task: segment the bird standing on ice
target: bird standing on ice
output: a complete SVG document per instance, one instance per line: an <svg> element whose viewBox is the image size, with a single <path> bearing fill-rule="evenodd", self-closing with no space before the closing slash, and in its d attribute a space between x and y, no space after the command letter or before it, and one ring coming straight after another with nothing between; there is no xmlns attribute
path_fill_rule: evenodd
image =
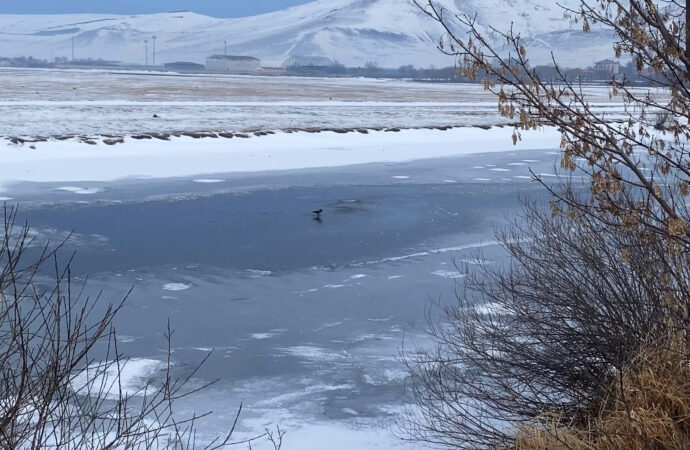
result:
<svg viewBox="0 0 690 450"><path fill-rule="evenodd" d="M323 210L322 208L317 210L312 211L313 213L314 214L315 214L317 218L321 218L320 217L323 212Z"/></svg>

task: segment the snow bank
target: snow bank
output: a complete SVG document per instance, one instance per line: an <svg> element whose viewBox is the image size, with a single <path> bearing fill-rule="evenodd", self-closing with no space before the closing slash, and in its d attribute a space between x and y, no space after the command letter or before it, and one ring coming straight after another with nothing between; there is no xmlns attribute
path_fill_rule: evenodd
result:
<svg viewBox="0 0 690 450"><path fill-rule="evenodd" d="M36 143L34 148L7 143L0 145L0 183L15 181L50 182L109 181L131 177L156 178L188 177L209 174L268 171L341 166L382 162L402 162L431 158L449 157L476 153L559 148L560 136L554 128L522 133L523 140L516 146L512 145L510 128L494 128L487 130L476 128L455 128L447 131L422 129L404 130L397 132L381 132L339 134L334 132L310 133L283 133L247 139L196 139L189 137L174 138L170 141L126 139L123 145L110 146L100 143L93 145L71 141L52 141Z"/></svg>
<svg viewBox="0 0 690 450"><path fill-rule="evenodd" d="M95 363L76 375L72 381L72 386L79 394L97 396L101 396L108 399L118 399L120 390L125 395L134 396L154 393L157 389L149 384L150 378L160 371L164 370L166 366L165 362L149 359L136 358L122 361L119 367L113 362Z"/></svg>

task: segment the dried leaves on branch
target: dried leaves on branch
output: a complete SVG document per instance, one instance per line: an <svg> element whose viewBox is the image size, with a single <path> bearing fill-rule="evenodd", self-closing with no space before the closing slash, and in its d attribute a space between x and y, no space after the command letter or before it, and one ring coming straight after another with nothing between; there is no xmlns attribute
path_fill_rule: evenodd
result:
<svg viewBox="0 0 690 450"><path fill-rule="evenodd" d="M476 23L476 18L444 10L433 0L414 0L438 25L443 34L439 49L458 58L458 71L464 76L480 80L497 98L500 113L515 122L514 143L523 132L553 126L561 132L561 177L553 184L537 178L553 197L549 211L527 203L524 216L501 239L513 260L506 270L481 269L471 274L458 304L446 309L443 321L432 324L431 333L437 345L433 350L421 349L407 359L413 375L413 394L418 407L408 425L411 438L451 447L479 448L514 447L518 441L525 448L689 448L685 421L690 403L684 382L654 385L654 376L686 376L689 350L687 336L690 301L690 153L688 148L690 109L690 29L685 2L641 0L581 0L577 8L564 9L564 19L579 23L586 32L595 28L611 31L617 38L613 50L619 57L632 59L654 87L632 87L626 79L612 78L608 86L611 98L621 105L615 112L604 113L590 104L585 88L577 80L569 79L554 60L556 79L543 80L530 64L528 47L517 30L484 29ZM653 395L675 400L658 403Z"/></svg>

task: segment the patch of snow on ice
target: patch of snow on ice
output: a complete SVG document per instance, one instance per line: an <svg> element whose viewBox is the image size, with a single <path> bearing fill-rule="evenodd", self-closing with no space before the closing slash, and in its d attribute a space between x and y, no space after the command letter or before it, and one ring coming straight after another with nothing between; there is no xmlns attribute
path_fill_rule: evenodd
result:
<svg viewBox="0 0 690 450"><path fill-rule="evenodd" d="M478 306L474 308L477 313L484 315L490 315L488 314L494 315L505 314L508 312L497 303L486 303L486 304Z"/></svg>
<svg viewBox="0 0 690 450"><path fill-rule="evenodd" d="M191 288L192 286L188 284L182 283L168 283L163 286L163 289L169 291L183 291Z"/></svg>
<svg viewBox="0 0 690 450"><path fill-rule="evenodd" d="M275 333L255 333L251 335L251 338L255 340L266 340L275 337Z"/></svg>
<svg viewBox="0 0 690 450"><path fill-rule="evenodd" d="M100 188L86 188L88 189L83 189L79 191L76 191L75 194L83 195L87 195L99 193L104 192L104 189Z"/></svg>
<svg viewBox="0 0 690 450"><path fill-rule="evenodd" d="M360 279L365 278L368 276L364 274L362 274L351 275L350 279Z"/></svg>
<svg viewBox="0 0 690 450"><path fill-rule="evenodd" d="M248 269L247 272L252 275L257 277L261 277L268 276L272 275L272 271L255 269Z"/></svg>
<svg viewBox="0 0 690 450"><path fill-rule="evenodd" d="M222 183L226 181L223 179L201 178L203 179L197 179L193 180L194 183L209 184Z"/></svg>
<svg viewBox="0 0 690 450"><path fill-rule="evenodd" d="M123 394L131 396L136 395L149 395L157 390L149 383L149 379L156 373L164 369L166 365L163 361L148 359L132 359L120 362L119 372L118 365L112 362L104 362L92 364L76 376L72 382L73 389L80 393L97 395L101 389L107 399L118 399L120 386Z"/></svg>
<svg viewBox="0 0 690 450"><path fill-rule="evenodd" d="M99 193L105 190L101 188L85 188L73 186L62 186L55 189L61 191L69 192L82 195L86 195Z"/></svg>
<svg viewBox="0 0 690 450"><path fill-rule="evenodd" d="M500 168L492 168L491 171L502 172L508 172L512 171L510 169Z"/></svg>
<svg viewBox="0 0 690 450"><path fill-rule="evenodd" d="M402 278L405 276L399 275L394 275L392 276L388 276L388 280L393 280Z"/></svg>
<svg viewBox="0 0 690 450"><path fill-rule="evenodd" d="M481 181L485 182L492 181L491 179L485 178L474 178L473 181Z"/></svg>
<svg viewBox="0 0 690 450"><path fill-rule="evenodd" d="M391 178L398 179L410 179L410 177L408 176L394 176Z"/></svg>
<svg viewBox="0 0 690 450"><path fill-rule="evenodd" d="M457 271L438 270L438 271L433 272L430 274L437 276L445 278L456 279L465 277L465 275L460 273Z"/></svg>
<svg viewBox="0 0 690 450"><path fill-rule="evenodd" d="M528 163L522 162L516 162L512 163L509 163L508 166L524 166Z"/></svg>
<svg viewBox="0 0 690 450"><path fill-rule="evenodd" d="M330 284L323 286L326 288L335 289L345 287L345 285L337 284Z"/></svg>
<svg viewBox="0 0 690 450"><path fill-rule="evenodd" d="M293 346L295 347L279 348L278 350L289 355L309 360L321 362L325 362L342 360L347 358L347 356L324 348L313 346Z"/></svg>

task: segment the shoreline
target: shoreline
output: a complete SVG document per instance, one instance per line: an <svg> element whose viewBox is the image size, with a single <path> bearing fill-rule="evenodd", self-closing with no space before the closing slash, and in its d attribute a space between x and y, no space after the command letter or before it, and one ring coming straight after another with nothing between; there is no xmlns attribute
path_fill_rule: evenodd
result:
<svg viewBox="0 0 690 450"><path fill-rule="evenodd" d="M74 182L81 181L104 182L130 178L155 179L208 175L218 173L253 173L267 171L341 167L372 163L399 163L428 159L487 153L526 150L554 150L559 148L560 135L555 128L549 127L539 130L521 132L522 139L513 145L513 127L452 127L374 130L363 133L354 129L340 130L257 132L260 136L248 135L229 138L216 134L215 138L206 134L171 136L165 139L151 137L142 139L137 136L105 138L99 141L59 140L13 143L5 139L5 145L0 144L0 192L4 184L19 182ZM107 139L117 140L117 143L106 144Z"/></svg>
<svg viewBox="0 0 690 450"><path fill-rule="evenodd" d="M471 128L486 130L497 128L513 127L517 124L505 122L496 124L446 125L406 127L293 127L274 130L256 127L241 131L217 130L174 131L168 132L146 132L127 134L107 134L88 135L66 134L55 134L47 136L0 136L0 140L7 141L11 144L19 146L56 141L69 141L91 145L101 143L111 146L124 143L126 139L141 140L154 140L169 141L174 138L189 137L195 139L211 138L212 139L223 138L227 139L238 138L244 139L272 135L279 133L291 134L298 133L306 133L315 134L329 132L340 134L356 133L365 134L372 132L398 132L410 130L427 130L446 131L454 129Z"/></svg>

